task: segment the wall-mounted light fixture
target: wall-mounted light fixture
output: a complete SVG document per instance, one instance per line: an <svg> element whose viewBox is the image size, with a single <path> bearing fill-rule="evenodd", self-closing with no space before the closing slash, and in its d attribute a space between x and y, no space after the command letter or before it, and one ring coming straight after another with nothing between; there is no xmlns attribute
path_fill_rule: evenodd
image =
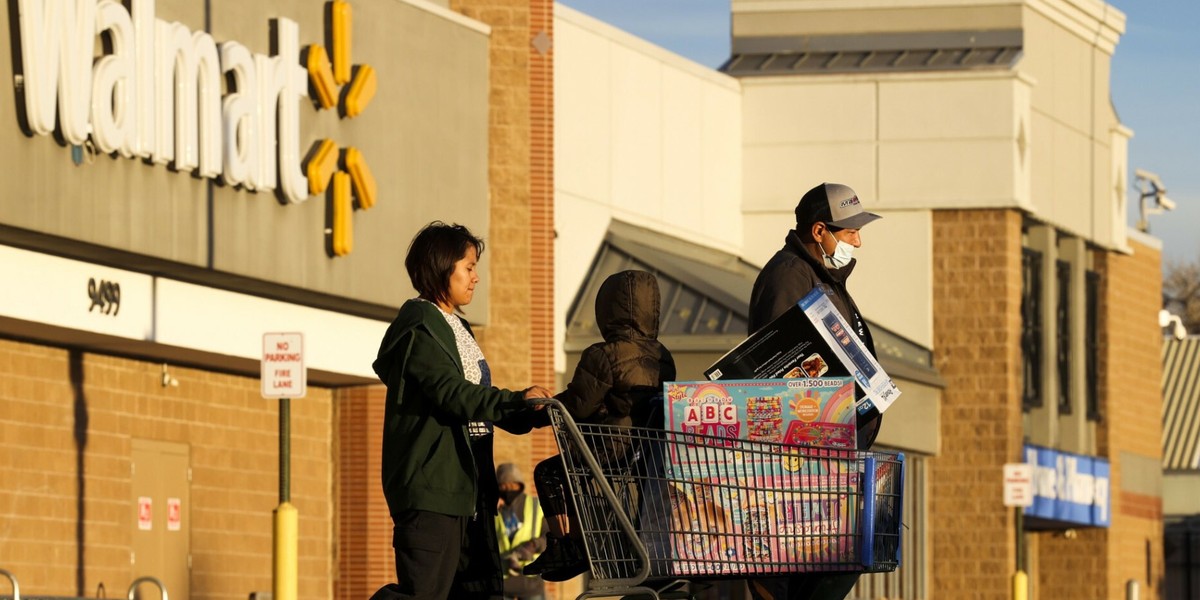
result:
<svg viewBox="0 0 1200 600"><path fill-rule="evenodd" d="M178 387L180 382L169 373L167 364L163 362L162 366L161 383L162 387Z"/></svg>
<svg viewBox="0 0 1200 600"><path fill-rule="evenodd" d="M1183 324L1181 317L1171 314L1167 309L1161 309L1158 314L1158 322L1161 328L1172 327L1172 335L1179 340L1184 340L1187 336L1187 330Z"/></svg>

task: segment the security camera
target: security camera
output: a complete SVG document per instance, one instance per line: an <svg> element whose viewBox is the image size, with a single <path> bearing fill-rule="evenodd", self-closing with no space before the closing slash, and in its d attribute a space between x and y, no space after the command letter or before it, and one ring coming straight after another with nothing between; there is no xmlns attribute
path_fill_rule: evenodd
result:
<svg viewBox="0 0 1200 600"><path fill-rule="evenodd" d="M1135 170L1135 178L1150 182L1154 187L1160 189L1164 187L1158 175L1154 173L1139 168Z"/></svg>
<svg viewBox="0 0 1200 600"><path fill-rule="evenodd" d="M1143 232L1149 232L1148 216L1160 214L1166 211L1174 210L1176 206L1174 202L1166 197L1167 190L1157 174L1140 169L1135 169L1135 177L1138 183L1140 198L1140 218L1136 227Z"/></svg>

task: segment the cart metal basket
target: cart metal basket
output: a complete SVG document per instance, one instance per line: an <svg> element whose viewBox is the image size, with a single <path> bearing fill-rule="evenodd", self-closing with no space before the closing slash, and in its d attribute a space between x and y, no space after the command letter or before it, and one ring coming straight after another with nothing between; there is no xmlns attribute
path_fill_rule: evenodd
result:
<svg viewBox="0 0 1200 600"><path fill-rule="evenodd" d="M814 448L650 429L576 423L555 399L544 400L565 469L575 524L583 538L591 574L587 589L579 598L634 594L657 598L653 582L770 576L810 572L882 572L897 569L900 561L900 529L904 454Z"/></svg>

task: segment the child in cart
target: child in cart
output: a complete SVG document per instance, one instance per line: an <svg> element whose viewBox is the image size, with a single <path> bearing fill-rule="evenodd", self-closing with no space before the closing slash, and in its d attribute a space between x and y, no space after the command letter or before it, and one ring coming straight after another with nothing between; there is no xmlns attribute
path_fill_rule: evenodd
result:
<svg viewBox="0 0 1200 600"><path fill-rule="evenodd" d="M652 273L631 270L613 274L604 281L597 294L595 306L596 322L604 340L585 349L566 389L555 396L577 422L634 427L662 428L662 383L675 380L676 372L673 356L658 340L661 300L657 280ZM569 494L561 456L553 456L539 463L534 470L534 480L548 526L547 548L539 558L524 568L525 575L540 575L546 581L566 581L587 571L588 565L580 534L571 526L568 514ZM630 446L616 442L595 450L599 461L617 459Z"/></svg>

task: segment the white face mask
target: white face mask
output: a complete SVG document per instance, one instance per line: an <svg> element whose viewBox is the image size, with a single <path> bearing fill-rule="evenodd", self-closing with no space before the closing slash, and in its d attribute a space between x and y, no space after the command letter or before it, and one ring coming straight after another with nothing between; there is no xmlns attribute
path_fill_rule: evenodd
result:
<svg viewBox="0 0 1200 600"><path fill-rule="evenodd" d="M822 251L825 266L829 268L838 269L847 266L852 259L854 247L851 245L835 238L836 246L833 255L825 255L822 246Z"/></svg>

